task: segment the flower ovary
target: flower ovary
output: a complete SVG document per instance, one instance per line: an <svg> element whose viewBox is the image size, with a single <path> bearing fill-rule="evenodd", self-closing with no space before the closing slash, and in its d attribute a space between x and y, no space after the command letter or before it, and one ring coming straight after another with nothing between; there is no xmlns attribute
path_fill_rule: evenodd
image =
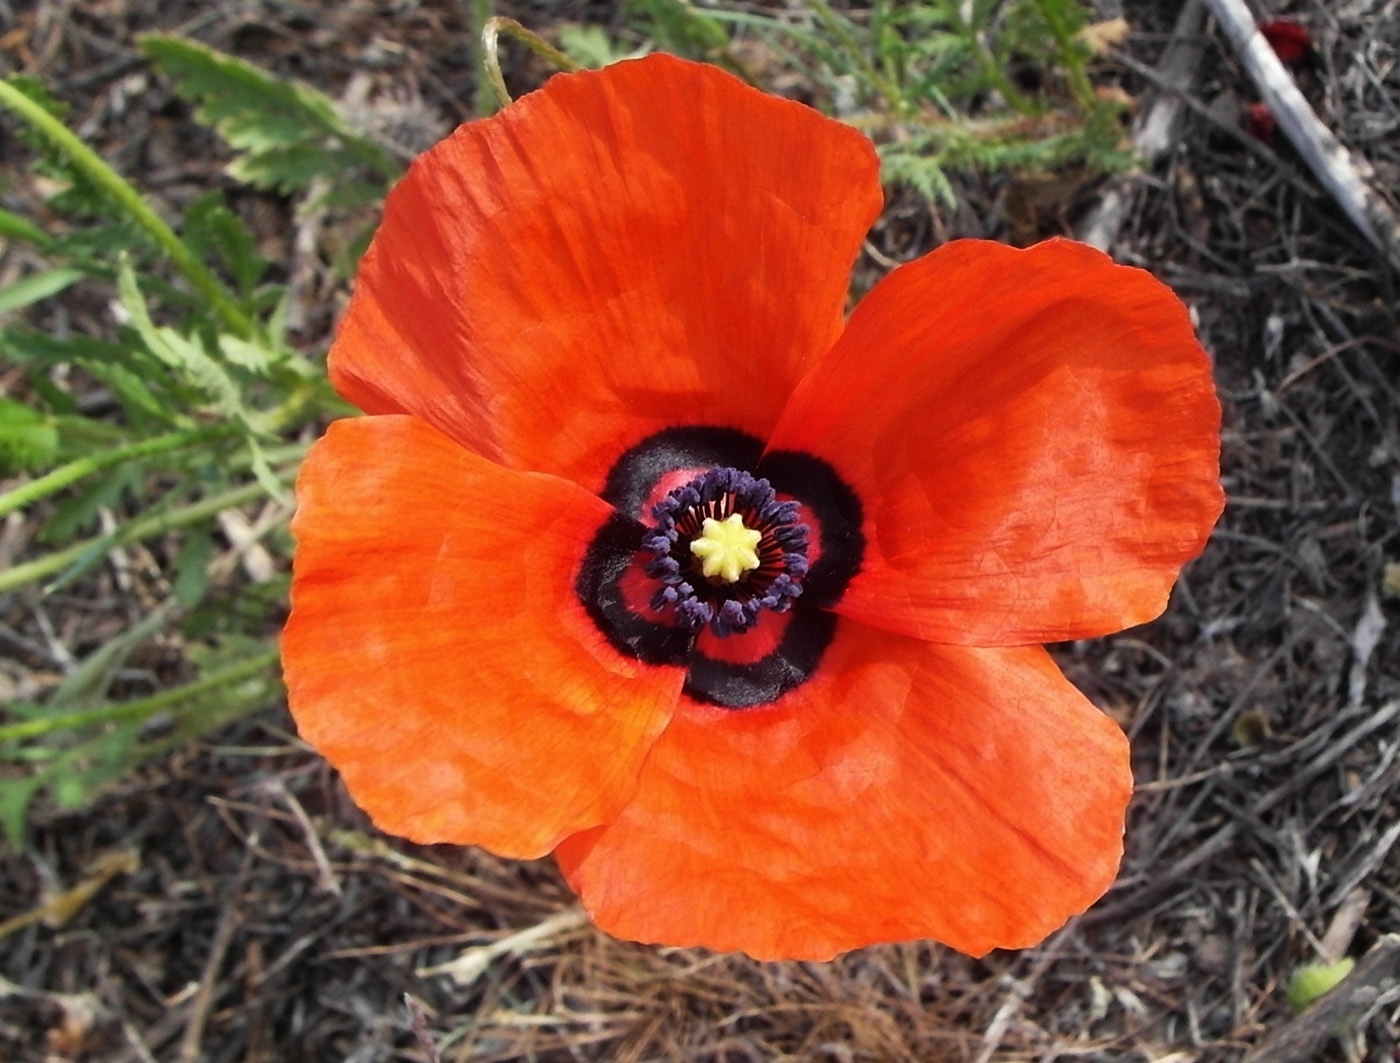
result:
<svg viewBox="0 0 1400 1063"><path fill-rule="evenodd" d="M762 533L745 525L741 514L735 512L723 520L705 517L702 527L702 534L690 542L690 551L701 560L702 573L710 579L717 578L727 583L736 583L743 574L759 567L761 562L756 550L762 540Z"/></svg>

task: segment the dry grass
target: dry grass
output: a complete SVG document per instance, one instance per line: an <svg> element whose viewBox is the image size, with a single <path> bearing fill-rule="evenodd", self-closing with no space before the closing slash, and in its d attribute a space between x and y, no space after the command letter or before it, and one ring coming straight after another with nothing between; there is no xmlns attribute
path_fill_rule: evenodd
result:
<svg viewBox="0 0 1400 1063"><path fill-rule="evenodd" d="M1238 1059L1288 1020L1282 992L1297 965L1325 956L1360 955L1400 924L1400 660L1396 602L1381 593L1384 564L1400 560L1400 360L1393 283L1283 144L1249 150L1233 132L1231 107L1251 91L1218 41L1210 36L1183 141L1165 168L1143 178L1117 256L1152 268L1193 306L1226 402L1225 477L1231 503L1206 555L1188 569L1166 618L1143 629L1058 651L1068 674L1132 734L1139 785L1121 880L1094 910L1037 949L975 961L926 944L866 949L831 964L776 964L612 941L580 923L552 863L507 863L477 851L417 848L375 836L323 763L292 736L281 712L246 721L129 779L82 816L40 810L27 851L0 855L0 918L35 908L86 880L103 854L132 852L141 863L0 939L0 1058L17 1061L419 1061L748 1060L1205 1063ZM220 180L216 158L130 50L137 29L180 29L341 94L357 74L453 123L471 96L460 9L451 4L294 0L241 7L131 0L0 3L19 30L0 39L4 61L49 76L123 168L177 202ZM1327 122L1395 185L1400 174L1400 6L1391 0L1293 4L1318 39L1319 60L1299 78ZM36 691L138 608L143 559L125 576L107 572L79 597L0 599L5 677L17 688ZM968 183L965 207L952 215L896 193L875 232L860 280L953 235L1009 236L1026 222L1015 178ZM281 260L311 272L301 336L318 344L333 317L323 244L290 245L285 205L262 197L241 202ZM1400 1029L1400 991L1392 987L1322 1049L1324 1060L1394 1061ZM1129 2L1132 57L1151 67L1176 12ZM1070 222L1096 191L1070 184L1028 222L1044 231ZM609 4L514 10L527 21L609 16ZM154 685L180 672L178 645L140 661ZM21 553L28 529L15 520L0 530L0 553ZM459 977L423 971L458 961ZM1145 82L1106 70L1136 93ZM405 995L422 1009L419 1037Z"/></svg>

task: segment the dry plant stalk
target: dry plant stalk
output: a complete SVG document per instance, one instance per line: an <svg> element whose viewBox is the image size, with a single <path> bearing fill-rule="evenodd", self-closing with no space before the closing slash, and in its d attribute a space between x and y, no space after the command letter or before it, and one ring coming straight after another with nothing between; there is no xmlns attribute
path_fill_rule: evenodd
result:
<svg viewBox="0 0 1400 1063"><path fill-rule="evenodd" d="M1353 155L1318 118L1261 32L1243 0L1205 0L1258 89L1262 99L1292 143L1356 227L1395 268L1400 271L1400 219L1372 186L1375 175L1369 163Z"/></svg>

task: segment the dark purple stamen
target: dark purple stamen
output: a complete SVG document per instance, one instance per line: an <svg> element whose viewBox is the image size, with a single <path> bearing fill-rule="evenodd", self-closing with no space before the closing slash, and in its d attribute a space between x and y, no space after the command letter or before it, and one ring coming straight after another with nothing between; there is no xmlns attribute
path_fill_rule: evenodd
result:
<svg viewBox="0 0 1400 1063"><path fill-rule="evenodd" d="M770 483L735 468L716 467L675 490L653 508L654 524L643 537L642 547L656 556L645 565L646 574L662 583L650 602L656 612L673 607L682 625L697 633L707 624L718 637L743 632L754 626L761 611L786 612L802 592L801 579L807 574L808 527L798 522L799 503L778 500ZM737 512L746 527L762 534L756 550L760 565L732 583L706 578L689 545L702 534L705 519L723 520Z"/></svg>

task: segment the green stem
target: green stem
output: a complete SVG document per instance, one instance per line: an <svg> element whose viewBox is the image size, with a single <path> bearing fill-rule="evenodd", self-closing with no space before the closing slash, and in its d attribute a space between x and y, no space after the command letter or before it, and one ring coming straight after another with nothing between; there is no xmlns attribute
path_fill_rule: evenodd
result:
<svg viewBox="0 0 1400 1063"><path fill-rule="evenodd" d="M470 37L472 65L478 76L473 94L473 110L478 117L489 117L498 108L497 97L499 89L487 75L487 66L485 54L485 29L493 14L494 0L465 0L470 26Z"/></svg>
<svg viewBox="0 0 1400 1063"><path fill-rule="evenodd" d="M529 49L562 71L571 72L579 71L583 67L515 20L501 16L495 16L486 20L482 33L482 49L486 74L502 106L513 102L501 73L499 61L499 35L503 33L526 45Z"/></svg>
<svg viewBox="0 0 1400 1063"><path fill-rule="evenodd" d="M884 76L870 61L859 44L852 36L840 18L825 0L806 0L809 6L866 78L885 99L892 109L899 113L907 112L908 106L897 85Z"/></svg>
<svg viewBox="0 0 1400 1063"><path fill-rule="evenodd" d="M1093 88L1086 72L1082 56L1073 33L1054 0L1036 0L1036 6L1049 27L1057 43L1061 58L1065 65L1070 86L1082 110L1089 112L1093 110L1096 102Z"/></svg>
<svg viewBox="0 0 1400 1063"><path fill-rule="evenodd" d="M1033 115L1037 113L1036 107L1013 84L995 57L987 47L977 29L964 18L961 6L956 0L952 0L944 5L949 18L962 38L972 50L984 75L1003 97L1007 105L1023 115Z"/></svg>
<svg viewBox="0 0 1400 1063"><path fill-rule="evenodd" d="M92 181L111 197L138 224L149 233L174 265L209 303L228 328L241 338L251 340L258 333L255 324L239 307L216 277L189 249L131 185L113 170L86 144L46 110L4 79L0 79L0 104L12 110L52 143Z"/></svg>
<svg viewBox="0 0 1400 1063"><path fill-rule="evenodd" d="M110 534L91 538L24 564L16 565L0 572L0 592L8 591L58 572L96 550L108 549L208 520L224 510L247 504L267 497L267 491L260 483L251 483L221 493L166 513L155 513L133 520ZM279 482L290 483L295 477L295 469L285 470L278 475Z"/></svg>
<svg viewBox="0 0 1400 1063"><path fill-rule="evenodd" d="M119 464L177 450L203 442L238 435L238 430L233 426L220 426L172 433L77 459L0 495L0 517L48 496L91 474Z"/></svg>
<svg viewBox="0 0 1400 1063"><path fill-rule="evenodd" d="M256 677L278 662L278 651L270 651L211 674L195 682L142 699L28 720L0 727L0 743L19 741L60 731L93 725L146 719L158 712L216 689Z"/></svg>

